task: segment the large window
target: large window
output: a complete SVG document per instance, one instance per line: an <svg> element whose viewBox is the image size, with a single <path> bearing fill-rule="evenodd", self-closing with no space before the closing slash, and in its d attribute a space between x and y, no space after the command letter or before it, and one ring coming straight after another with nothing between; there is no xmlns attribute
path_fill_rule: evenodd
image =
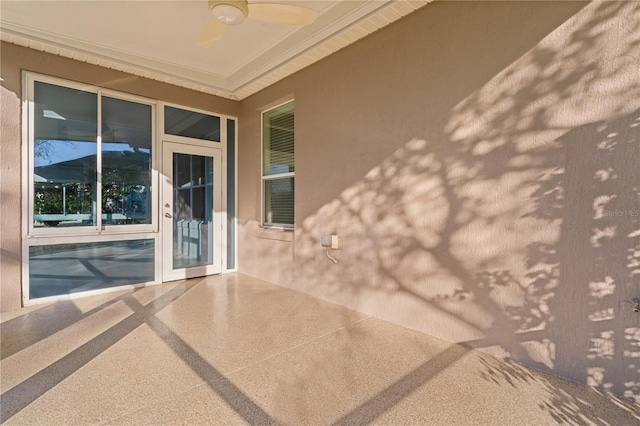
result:
<svg viewBox="0 0 640 426"><path fill-rule="evenodd" d="M294 181L295 170L294 151L294 102L291 101L262 113L263 129L262 134L262 151L263 155L262 168L262 196L263 202L262 225L268 227L294 228L294 196L295 192Z"/></svg>
<svg viewBox="0 0 640 426"><path fill-rule="evenodd" d="M29 295L31 299L63 295L86 291L150 282L154 281L154 239L140 239L136 240L94 242L86 243L58 244L29 247Z"/></svg>
<svg viewBox="0 0 640 426"><path fill-rule="evenodd" d="M127 285L138 285L156 281L156 238L154 224L154 179L153 158L155 109L153 101L48 77L26 74L29 104L27 126L27 190L25 194L28 210L25 215L27 235L24 256L28 259L23 290L25 299L31 300L70 295L77 292L96 291Z"/></svg>
<svg viewBox="0 0 640 426"><path fill-rule="evenodd" d="M71 227L78 232L105 230L105 226L122 225L152 225L151 199L153 110L151 105L104 95L99 91L95 92L38 81L33 82L33 126L32 159L31 232L35 234L68 234Z"/></svg>

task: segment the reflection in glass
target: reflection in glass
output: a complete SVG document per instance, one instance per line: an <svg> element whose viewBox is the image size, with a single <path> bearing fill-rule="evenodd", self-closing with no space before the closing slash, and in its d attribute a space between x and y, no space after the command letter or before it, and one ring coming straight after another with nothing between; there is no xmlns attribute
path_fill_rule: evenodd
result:
<svg viewBox="0 0 640 426"><path fill-rule="evenodd" d="M227 269L235 269L235 120L227 120L227 210Z"/></svg>
<svg viewBox="0 0 640 426"><path fill-rule="evenodd" d="M29 248L29 297L33 299L112 287L149 282L154 281L154 239L139 240L50 245L46 246L33 246Z"/></svg>
<svg viewBox="0 0 640 426"><path fill-rule="evenodd" d="M151 168L152 115L151 106L107 97L102 97L102 224L151 224L151 198L150 194Z"/></svg>
<svg viewBox="0 0 640 426"><path fill-rule="evenodd" d="M267 180L264 181L265 206L264 219L265 224L272 225L294 225L294 177L288 178L282 178Z"/></svg>
<svg viewBox="0 0 640 426"><path fill-rule="evenodd" d="M166 106L164 110L165 132L166 134L206 140L220 142L220 117L204 114L182 109Z"/></svg>
<svg viewBox="0 0 640 426"><path fill-rule="evenodd" d="M55 226L84 226L96 224L96 201L97 111L97 94L95 94L35 81L34 90L34 197L34 227Z"/></svg>
<svg viewBox="0 0 640 426"><path fill-rule="evenodd" d="M202 156L175 153L173 159L174 202L173 219L173 269L179 269L197 266L209 265L213 263L214 242L213 237L213 184L213 158Z"/></svg>

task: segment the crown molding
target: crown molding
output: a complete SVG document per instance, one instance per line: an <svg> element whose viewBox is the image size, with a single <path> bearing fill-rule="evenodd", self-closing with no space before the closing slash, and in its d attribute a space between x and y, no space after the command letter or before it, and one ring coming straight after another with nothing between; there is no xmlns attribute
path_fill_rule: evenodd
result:
<svg viewBox="0 0 640 426"><path fill-rule="evenodd" d="M0 37L2 41L124 72L234 100L241 100L376 31L431 2L433 0L392 0L388 1L337 2L326 9L312 25L298 29L283 41L237 69L228 76L224 76L187 67L178 64L132 54L124 51L10 23L0 19Z"/></svg>
<svg viewBox="0 0 640 426"><path fill-rule="evenodd" d="M225 79L219 76L175 64L130 54L126 52L82 41L44 32L36 29L19 26L0 20L0 39L6 42L100 66L148 78L231 99L235 99L234 93L225 89L226 83Z"/></svg>

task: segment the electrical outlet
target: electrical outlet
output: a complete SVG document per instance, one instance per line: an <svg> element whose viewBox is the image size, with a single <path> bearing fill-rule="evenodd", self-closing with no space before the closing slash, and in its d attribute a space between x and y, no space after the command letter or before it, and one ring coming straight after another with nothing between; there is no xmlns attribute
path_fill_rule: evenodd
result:
<svg viewBox="0 0 640 426"><path fill-rule="evenodd" d="M335 250L338 249L339 249L339 238L338 236L334 234L335 235L331 235L331 248Z"/></svg>

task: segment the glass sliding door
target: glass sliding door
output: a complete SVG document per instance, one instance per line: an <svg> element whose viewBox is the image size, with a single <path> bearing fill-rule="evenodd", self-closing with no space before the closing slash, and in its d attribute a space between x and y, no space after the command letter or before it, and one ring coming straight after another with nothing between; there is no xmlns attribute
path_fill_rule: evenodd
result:
<svg viewBox="0 0 640 426"><path fill-rule="evenodd" d="M163 146L163 198L162 203L163 243L163 281L221 273L222 190L221 181L221 154L220 149L165 142Z"/></svg>

